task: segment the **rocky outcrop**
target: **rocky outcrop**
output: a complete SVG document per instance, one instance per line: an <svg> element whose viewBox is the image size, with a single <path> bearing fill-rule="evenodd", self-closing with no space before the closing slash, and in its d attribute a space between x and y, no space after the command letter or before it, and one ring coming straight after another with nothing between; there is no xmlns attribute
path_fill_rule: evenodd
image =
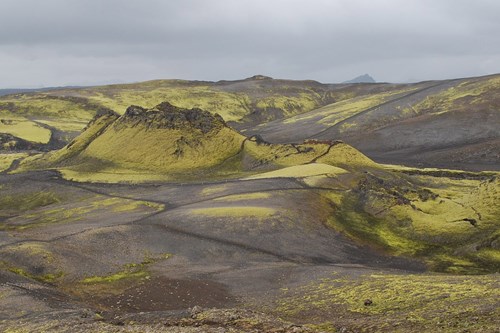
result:
<svg viewBox="0 0 500 333"><path fill-rule="evenodd" d="M40 144L31 142L15 136L7 133L0 133L0 151L12 151L31 150L35 150L39 149L44 145Z"/></svg>
<svg viewBox="0 0 500 333"><path fill-rule="evenodd" d="M133 126L142 125L148 128L183 129L198 129L203 133L207 133L215 130L219 130L224 127L228 127L220 115L211 113L197 108L189 109L185 109L177 107L168 102L164 102L152 108L148 109L138 106L130 106L126 111L124 115L117 119L116 126L120 127L120 125Z"/></svg>

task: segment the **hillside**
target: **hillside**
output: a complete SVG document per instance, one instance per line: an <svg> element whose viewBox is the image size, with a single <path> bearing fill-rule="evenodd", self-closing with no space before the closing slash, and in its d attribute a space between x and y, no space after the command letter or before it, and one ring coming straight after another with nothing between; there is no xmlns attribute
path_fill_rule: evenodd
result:
<svg viewBox="0 0 500 333"><path fill-rule="evenodd" d="M121 116L111 112L95 117L81 134L62 149L43 155L36 155L25 159L18 169L35 169L58 168L69 177L89 176L113 179L120 181L148 179L188 179L201 176L214 179L219 177L238 176L245 172L256 172L253 170L268 170L319 160L332 160L332 156L336 157L335 165L342 166L370 165L371 161L360 153L344 144L312 142L300 145L276 145L267 143L256 137L246 138L228 126L221 117L199 109L186 109L175 107L166 101L151 109L132 106Z"/></svg>
<svg viewBox="0 0 500 333"><path fill-rule="evenodd" d="M500 185L498 173L407 168L378 164L344 142L309 139L297 144L270 144L258 136L245 137L230 127L221 117L200 109L186 109L164 102L150 108L131 106L121 115L111 111L93 117L82 133L61 149L37 155L18 154L3 161L5 171L0 173L0 296L0 329L48 330L109 331L221 332L221 328L236 332L263 330L287 332L312 332L337 331L347 326L351 330L387 331L420 332L438 326L451 333L458 327L486 333L498 326L498 280L495 275L470 276L500 271L499 215Z"/></svg>
<svg viewBox="0 0 500 333"><path fill-rule="evenodd" d="M381 162L398 164L478 170L499 170L500 162L500 102L498 98L500 90L500 75L486 77L417 83L400 90L367 95L331 104L315 110L292 117L261 124L257 127L246 127L244 133L249 134L260 134L265 139L272 142L297 142L309 138L324 140L339 139L352 145L370 157Z"/></svg>
<svg viewBox="0 0 500 333"><path fill-rule="evenodd" d="M477 259L483 247L496 251L495 237L490 234L497 226L496 218L498 211L494 203L498 198L498 179L495 173L473 173L438 171L434 180L432 171L413 169L402 169L378 165L357 150L340 141L307 140L300 144L270 144L257 137L244 137L227 125L221 117L199 109L183 109L164 102L151 109L132 106L121 116L111 113L96 117L78 137L62 149L44 154L23 158L11 171L18 173L33 170L58 170L65 178L80 181L119 183L136 183L160 181L191 182L201 179L208 182L233 180L284 179L299 179L312 188L341 188L341 194L325 193L325 198L335 209L329 223L332 228L341 230L355 239L381 246L392 253L426 257L429 264L439 270L446 270L455 263L443 264L443 249L436 250L435 246L442 245L444 235L450 252L446 251L447 258L460 257L463 262L470 260L471 267L480 270L496 267L494 257ZM218 208L212 214L240 214L231 208ZM469 252L470 243L479 244L476 251ZM455 182L456 177L465 179ZM468 247L462 248L464 240Z"/></svg>
<svg viewBox="0 0 500 333"><path fill-rule="evenodd" d="M248 135L260 134L267 141L278 143L294 143L309 138L345 141L375 160L385 163L478 170L498 170L499 161L500 119L498 95L499 75L482 77L404 84L381 84L367 83L345 84L324 84L313 81L280 80L257 75L245 80L209 82L202 81L158 80L139 83L79 88L64 88L34 93L17 94L0 97L0 133L5 133L1 148L7 151L48 150L60 148L73 139L95 115L113 111L121 115L130 104L150 109L166 99L183 108L201 108L214 114L218 113L227 123Z"/></svg>
<svg viewBox="0 0 500 333"><path fill-rule="evenodd" d="M355 96L393 89L394 85L356 85L352 87L348 85L332 85L311 81L280 80L258 75L244 80L215 82L172 80L158 80L139 83L80 88L57 89L33 93L16 94L0 97L0 133L8 133L20 139L42 144L48 149L59 148L76 136L85 125L94 115L113 111L121 115L129 105L139 105L146 108L151 108L167 99L178 106L186 108L201 108L212 113L219 113L228 123L251 126L254 124L292 116L337 101ZM48 144L50 136L60 140L62 144ZM11 145L7 150L21 150L22 146Z"/></svg>

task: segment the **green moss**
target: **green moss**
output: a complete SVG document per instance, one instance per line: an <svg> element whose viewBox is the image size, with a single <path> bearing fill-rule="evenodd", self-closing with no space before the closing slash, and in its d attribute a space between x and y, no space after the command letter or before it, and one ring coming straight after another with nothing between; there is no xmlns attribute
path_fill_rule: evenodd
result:
<svg viewBox="0 0 500 333"><path fill-rule="evenodd" d="M143 278L149 275L148 274L148 273L144 271L136 271L132 272L128 270L119 272L106 276L93 276L84 279L80 282L89 284L92 283L110 283L125 279L136 279Z"/></svg>
<svg viewBox="0 0 500 333"><path fill-rule="evenodd" d="M26 213L20 216L20 218L1 226L3 229L19 231L52 224L72 223L93 216L97 216L104 211L111 211L117 214L135 211L163 210L164 206L160 204L153 203L145 201L138 201L130 199L116 198L111 198L100 195L87 198L83 198L77 203L52 209L39 209L30 213Z"/></svg>
<svg viewBox="0 0 500 333"><path fill-rule="evenodd" d="M337 102L323 106L317 109L312 113L300 114L289 118L283 121L286 124L310 120L314 118L320 119L319 122L325 126L333 126L340 122L345 120L369 108L380 104L400 94L407 93L416 88L404 88L383 92L374 93L369 95L358 96L354 93L350 95L346 95ZM342 130L347 130L352 123L346 123L342 128Z"/></svg>
<svg viewBox="0 0 500 333"><path fill-rule="evenodd" d="M51 135L51 131L42 127L35 123L26 119L20 118L3 118L0 124L0 133L7 133L23 139L29 141L39 143L47 143L50 139Z"/></svg>
<svg viewBox="0 0 500 333"><path fill-rule="evenodd" d="M329 165L325 164L315 163L310 163L312 164L307 164L288 167L281 169L264 173L263 173L248 177L247 179L277 178L288 177L300 178L321 175L327 175L331 177L338 175L347 173L347 171L343 169Z"/></svg>
<svg viewBox="0 0 500 333"><path fill-rule="evenodd" d="M414 106L413 108L416 113L425 113L440 114L448 112L471 112L473 110L486 110L491 108L491 101L495 96L500 88L500 78L497 76L493 77L480 78L479 80L472 80L463 82L437 94L428 96L425 100Z"/></svg>
<svg viewBox="0 0 500 333"><path fill-rule="evenodd" d="M318 101L319 99L317 95L303 92L295 96L284 96L279 94L275 94L271 96L261 99L255 104L257 108L263 110L264 114L272 115L272 113L266 111L269 109L274 110L278 109L282 111L285 118L304 112L315 109L319 105ZM271 117L267 120L273 120Z"/></svg>
<svg viewBox="0 0 500 333"><path fill-rule="evenodd" d="M198 215L216 216L227 217L258 217L262 218L272 216L277 212L274 209L266 207L253 206L231 206L229 207L218 207L202 208L192 209L191 213Z"/></svg>
<svg viewBox="0 0 500 333"><path fill-rule="evenodd" d="M297 289L284 291L283 298L279 301L278 312L288 317L301 316L306 316L310 322L322 317L343 316L353 313L358 313L374 324L381 321L402 322L415 326L440 328L443 323L455 323L442 331L453 331L457 326L470 328L494 325L494 318L500 314L499 309L500 286L498 278L494 276L457 276L435 275L400 275L378 274L369 275L356 279L346 279L339 276L325 279ZM367 307L364 303L367 298L373 303Z"/></svg>
<svg viewBox="0 0 500 333"><path fill-rule="evenodd" d="M315 324L306 324L305 326L313 330L321 332L329 332L333 333L337 332L337 330L333 322L329 321L326 321L321 323Z"/></svg>
<svg viewBox="0 0 500 333"><path fill-rule="evenodd" d="M35 192L18 194L8 195L2 195L0 198L0 217L2 214L9 214L13 212L23 212L50 205L61 201L60 197L56 193L48 191L41 192Z"/></svg>
<svg viewBox="0 0 500 333"><path fill-rule="evenodd" d="M228 187L225 185L215 185L217 186L212 186L203 188L200 194L204 196L208 196L221 193L222 192L226 191Z"/></svg>
<svg viewBox="0 0 500 333"><path fill-rule="evenodd" d="M232 202L237 201L257 200L260 199L267 199L271 197L271 193L261 192L253 192L255 193L238 194L234 195L230 195L214 199L214 201Z"/></svg>
<svg viewBox="0 0 500 333"><path fill-rule="evenodd" d="M172 255L167 253L157 254L155 255L147 254L145 258L142 262L138 263L131 263L123 265L123 269L115 273L109 275L101 276L93 276L82 279L80 282L84 284L100 284L113 283L118 282L124 280L149 278L149 274L147 270L147 266L155 263L162 260L166 260L172 257Z"/></svg>
<svg viewBox="0 0 500 333"><path fill-rule="evenodd" d="M10 153L8 154L0 154L0 172L7 170L12 164L12 162L18 159L21 159L28 156L28 154L24 153Z"/></svg>
<svg viewBox="0 0 500 333"><path fill-rule="evenodd" d="M46 283L53 283L55 282L64 276L64 272L60 271L56 273L38 274L33 274L23 268L14 266L9 263L5 261L0 261L0 269L4 269L21 276L41 282Z"/></svg>
<svg viewBox="0 0 500 333"><path fill-rule="evenodd" d="M472 274L498 271L500 263L494 244L499 236L494 236L499 226L498 218L500 211L495 202L500 201L498 181L468 180L456 180L440 177L437 181L419 176L411 176L418 179L419 186L393 175L387 174L383 177L367 176L361 179L351 192L345 194L340 198L331 198L327 193L322 193L338 207L329 219L329 226L342 232L359 243L368 244L385 250L392 254L422 258L431 270L453 273L465 273Z"/></svg>

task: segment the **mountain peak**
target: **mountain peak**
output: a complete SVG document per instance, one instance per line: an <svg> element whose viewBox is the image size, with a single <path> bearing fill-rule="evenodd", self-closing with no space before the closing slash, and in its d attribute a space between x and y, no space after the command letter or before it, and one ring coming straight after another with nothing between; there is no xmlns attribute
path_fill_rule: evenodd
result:
<svg viewBox="0 0 500 333"><path fill-rule="evenodd" d="M368 74L363 74L365 75L361 75L353 79L347 81L341 82L344 83L376 83L376 82L373 77L372 77Z"/></svg>

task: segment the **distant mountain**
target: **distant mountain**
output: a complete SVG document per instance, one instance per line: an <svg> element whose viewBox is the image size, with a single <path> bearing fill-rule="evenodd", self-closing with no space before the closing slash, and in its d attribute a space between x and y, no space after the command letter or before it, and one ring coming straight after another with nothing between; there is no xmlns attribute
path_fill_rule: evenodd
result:
<svg viewBox="0 0 500 333"><path fill-rule="evenodd" d="M376 82L369 74L366 74L362 75L350 80L342 82L343 83L376 83Z"/></svg>
<svg viewBox="0 0 500 333"><path fill-rule="evenodd" d="M0 89L0 96L2 96L12 94L24 93L28 92L35 91L34 89Z"/></svg>

